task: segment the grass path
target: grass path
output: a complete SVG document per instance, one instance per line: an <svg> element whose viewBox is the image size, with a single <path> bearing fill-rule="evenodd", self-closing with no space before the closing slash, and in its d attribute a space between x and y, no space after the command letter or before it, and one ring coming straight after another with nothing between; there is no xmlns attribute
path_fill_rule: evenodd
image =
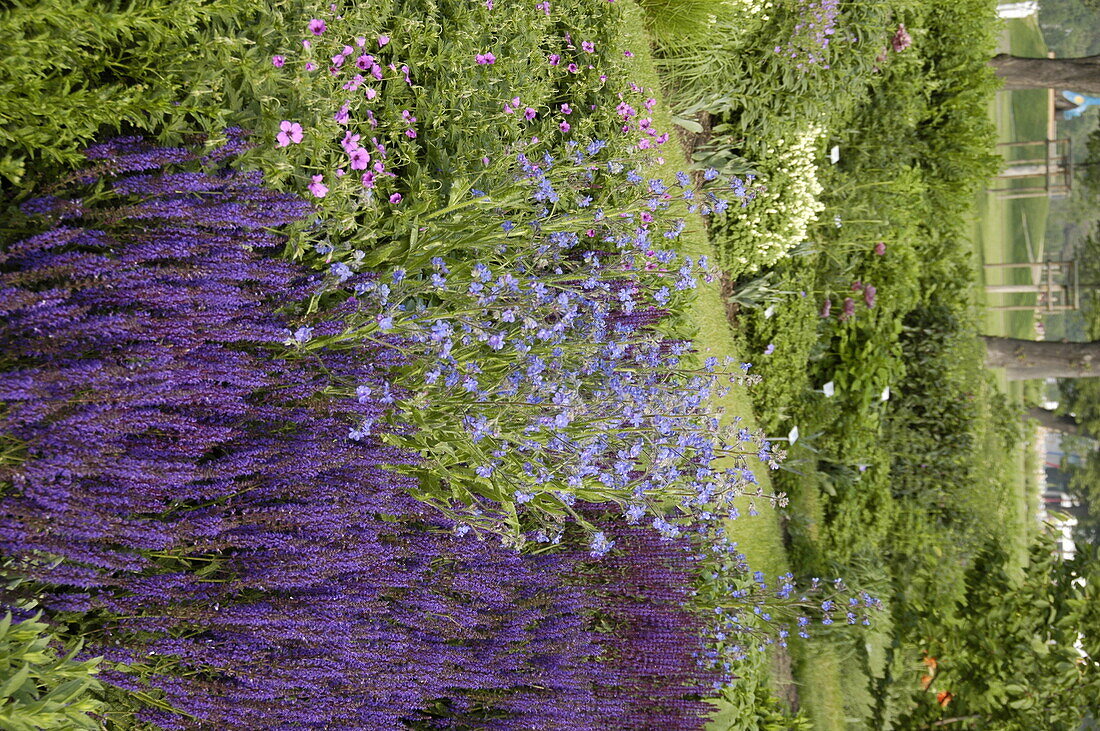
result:
<svg viewBox="0 0 1100 731"><path fill-rule="evenodd" d="M985 263L1041 261L1045 251L1044 237L1049 209L1049 198L1002 200L984 191L979 196L974 227L974 243L978 267ZM1033 527L1039 488L1036 477L1035 430L1031 428L1010 463L989 464L989 468L1011 490L1009 515L1020 524L1016 548L1021 562L1025 557L1028 528ZM1047 92L1043 90L998 92L990 110L997 127L999 142L1042 139L1047 133ZM1023 56L1044 57L1048 50L1035 18L1006 21L1001 50ZM984 333L1028 339L1035 339L1033 312L1000 312L987 309L984 321ZM1035 295L985 296L981 286L986 284L1027 283L1032 277L1026 270L1014 270L1011 277L1002 272L979 270L979 289L977 301L988 305L1035 303ZM1034 399L1035 387L1019 381L1008 381L1003 369L993 369L998 387L1014 401L1024 403Z"/></svg>
<svg viewBox="0 0 1100 731"><path fill-rule="evenodd" d="M796 687L801 706L810 713L816 729L844 729L842 674L838 659L824 648L793 647ZM753 568L773 577L792 569L784 545L779 513L769 504L758 504L759 516L749 517L743 505L741 518L731 524L730 530ZM721 358L728 354L739 360L753 361L752 354L739 353L735 346L717 281L701 285L690 316L697 329L696 342L700 351ZM640 9L631 3L625 7L626 26L623 32L636 56L635 81L653 90L654 97L661 99L661 84L653 60ZM724 410L728 420L735 416L742 416L742 425L751 430L758 426L753 415L751 395L745 387L736 387L715 403ZM694 257L704 255L715 262L715 252L698 217L693 217L681 238L682 250ZM686 154L670 145L664 149L665 158L657 172L668 180L689 164ZM674 130L668 105L662 102L653 111L655 126L663 130ZM786 670L787 662L774 662L773 685L783 694L784 685L792 681ZM768 494L772 489L767 468L755 470L761 485ZM728 727L715 724L711 728L724 731Z"/></svg>

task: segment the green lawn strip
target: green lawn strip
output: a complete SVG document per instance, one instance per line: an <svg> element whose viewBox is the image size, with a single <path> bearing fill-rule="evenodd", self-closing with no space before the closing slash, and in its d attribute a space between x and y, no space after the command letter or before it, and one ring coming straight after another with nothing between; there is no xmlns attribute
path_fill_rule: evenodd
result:
<svg viewBox="0 0 1100 731"><path fill-rule="evenodd" d="M827 646L810 652L796 647L794 667L799 698L815 720L815 729L844 729L841 699L843 693L837 661ZM790 566L777 511L766 501L756 503L759 516L748 516L748 499L739 500L742 517L730 525L730 532L754 569L763 571L770 577L787 572ZM690 317L697 330L696 343L700 352L722 358L728 354L740 361L744 356L736 348L725 312L718 281L708 284L701 283ZM635 81L653 90L654 97L661 99L661 88L642 21L642 13L635 5L626 6L624 36L631 40L626 43L636 54ZM740 415L743 427L752 430L758 428L753 412L751 394L745 387L734 387L726 396L715 400L715 405L723 409L727 420ZM681 237L681 249L692 257L704 255L715 262L714 248L700 222L696 217ZM688 164L687 156L666 145L664 162L658 166L659 176L670 179ZM671 115L666 104L660 103L652 112L657 129L672 129ZM761 466L755 472L765 493L771 494L772 488L767 469ZM788 681L785 677L772 678L778 685ZM753 677L750 682L759 683L760 677Z"/></svg>
<svg viewBox="0 0 1100 731"><path fill-rule="evenodd" d="M697 330L695 341L700 354L717 356L720 360L730 354L740 363L742 356L734 345L717 281L707 284L700 281L697 298L691 311L691 319ZM753 568L771 574L788 570L777 513L761 504L758 519L746 518L736 521L734 529ZM649 48L640 9L630 4L626 12L625 37L637 39L631 46L636 55L635 81L651 89L655 98L660 98L660 83ZM728 420L741 415L743 425L750 430L758 427L752 412L752 401L746 387L735 387L725 396L715 400L715 405L723 409ZM704 255L714 262L714 249L708 239L701 219L684 212L690 223L680 238L680 248L685 254L694 258ZM663 151L663 160L654 172L664 179L673 179L676 172L686 169L689 164L685 155L671 141ZM655 126L660 129L674 129L667 105L660 103L653 111ZM771 485L767 468L762 466L755 471L765 491L770 493Z"/></svg>
<svg viewBox="0 0 1100 731"><path fill-rule="evenodd" d="M999 200L987 193L982 217L978 223L981 239L975 242L984 261L1041 261L1045 251L1044 237L1050 201L1045 197ZM1035 528L1035 504L1038 487L1034 434L1028 432L1009 459L991 460L983 473L995 475L1001 485L1001 515L1008 523L1004 533L1020 562L1026 558L1027 544ZM1047 132L1048 103L1046 90L1026 90L999 93L994 112L1001 142L1045 139ZM1034 57L1046 57L1047 47L1035 18L1010 20L1006 22L1006 41L1012 54ZM999 312L987 311L987 333L1027 339L1035 339L1034 316L1031 311ZM995 369L994 374L998 388L1021 408L1034 399L1035 384L1008 380L1003 369ZM985 271L985 283L1025 283L1031 281L1031 272L1019 268L1010 278L1003 272ZM1023 305L1036 302L1034 295L990 296L992 302ZM1036 156L1042 147L1037 146L1015 156ZM988 430L978 437L987 441L990 437ZM990 450L979 450L978 455L990 455Z"/></svg>
<svg viewBox="0 0 1100 731"><path fill-rule="evenodd" d="M1044 255L1044 237L1050 202L1046 197L1005 200L985 192L978 198L974 244L980 263L1039 261ZM998 512L1005 522L1005 536L1020 562L1026 557L1026 547L1035 525L1035 504L1038 487L1033 441L1034 435L1026 434L1019 447L1004 459L990 456L997 454L991 442L993 438L988 427L976 436L984 448L976 452L985 464L980 472L999 485ZM1044 139L1047 131L1047 102L1045 90L1000 92L991 108L1001 142ZM1039 57L1046 56L1047 48L1037 23L1033 19L1007 20L1003 47L1017 55ZM1034 317L1031 311L1007 312L986 309L984 332L1026 339L1035 339ZM993 369L996 387L1013 403L1022 406L1026 404L1028 383L1008 380L1003 369ZM991 269L982 271L981 284L1028 283L1032 275L1026 268L1011 271ZM988 305L1005 304L1023 305L1035 302L1034 295L985 295L983 287L979 301ZM1038 146L1027 152L1009 152L1008 159L1037 155ZM1016 187L1026 184L1018 181Z"/></svg>
<svg viewBox="0 0 1100 731"><path fill-rule="evenodd" d="M813 728L817 730L842 731L848 728L843 700L852 686L843 682L847 669L832 647L827 645L804 645L799 646L795 653L796 659L795 669L799 682L800 701L813 721Z"/></svg>
<svg viewBox="0 0 1100 731"><path fill-rule="evenodd" d="M1044 250L1044 235L1050 200L1043 198L1005 200L985 192L977 219L975 245L983 263L1040 261ZM1024 90L999 93L990 111L997 126L999 143L1044 139L1047 131L1047 90ZM1002 43L1003 49L1022 56L1043 57L1048 50L1035 19L1013 19L1006 21ZM987 310L985 332L1027 339L1034 337L1033 314L1028 311L1011 312ZM987 284L1028 283L1031 275L1026 269L1012 270L985 270L983 282ZM1033 294L993 295L988 298L990 304L1024 305L1036 302ZM1041 146L1003 150L1007 160L1035 157L1041 153ZM1020 187L1036 184L1037 178L1024 181L998 181L990 187Z"/></svg>
<svg viewBox="0 0 1100 731"><path fill-rule="evenodd" d="M1011 232L1011 238L1005 243L1012 247L1004 252L1005 261L1041 261L1044 253L1044 237L1049 209L1049 199L1044 197L1011 200L1006 202L1004 213L1006 217L1005 230ZM1048 128L1048 90L1021 90L1007 93L1011 107L1011 134L1014 141L1045 140ZM1047 48L1036 20L1028 17L1007 22L1011 52L1017 55L1043 57L1047 56ZM1005 334L1013 337L1034 339L1034 314L1029 311L1008 312L1005 318ZM1032 281L1032 274L1026 269L1015 270L1014 283L1028 283ZM1035 303L1035 295L1016 295L1011 297L1011 303L1021 305ZM1032 158L1041 155L1042 146L1023 148L1016 154ZM1040 178L1014 182L1013 187L1033 186L1041 183Z"/></svg>

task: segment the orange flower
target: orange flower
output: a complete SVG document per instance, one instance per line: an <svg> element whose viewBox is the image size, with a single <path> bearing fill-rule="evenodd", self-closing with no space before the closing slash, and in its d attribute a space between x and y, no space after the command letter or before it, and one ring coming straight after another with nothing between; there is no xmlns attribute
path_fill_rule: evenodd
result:
<svg viewBox="0 0 1100 731"><path fill-rule="evenodd" d="M953 694L947 691L942 691L937 694L937 701L941 707L946 707L954 697Z"/></svg>
<svg viewBox="0 0 1100 731"><path fill-rule="evenodd" d="M932 675L924 675L921 679L921 684L922 690L928 690L934 679Z"/></svg>
<svg viewBox="0 0 1100 731"><path fill-rule="evenodd" d="M921 661L934 673L938 666L937 661L935 657L928 656Z"/></svg>

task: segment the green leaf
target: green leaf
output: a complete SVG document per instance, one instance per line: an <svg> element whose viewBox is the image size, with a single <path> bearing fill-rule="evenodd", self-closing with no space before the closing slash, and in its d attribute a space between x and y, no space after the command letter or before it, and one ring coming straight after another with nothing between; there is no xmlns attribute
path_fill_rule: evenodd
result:
<svg viewBox="0 0 1100 731"><path fill-rule="evenodd" d="M673 123L693 133L700 134L704 132L704 128L697 121L678 116L674 116L672 119Z"/></svg>
<svg viewBox="0 0 1100 731"><path fill-rule="evenodd" d="M80 694L94 682L91 678L83 678L81 679L74 679L61 684L49 692L43 699L43 701L60 704L65 704Z"/></svg>
<svg viewBox="0 0 1100 731"><path fill-rule="evenodd" d="M31 666L29 663L24 663L21 668L0 687L0 699L12 697L23 685L29 679Z"/></svg>

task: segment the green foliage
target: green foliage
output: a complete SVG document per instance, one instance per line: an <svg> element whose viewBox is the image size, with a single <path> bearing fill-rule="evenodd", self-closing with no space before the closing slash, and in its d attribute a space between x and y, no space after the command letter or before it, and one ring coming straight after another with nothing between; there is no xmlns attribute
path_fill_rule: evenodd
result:
<svg viewBox="0 0 1100 731"><path fill-rule="evenodd" d="M809 388L820 387L823 383L811 383L807 365L817 341L816 319L821 305L820 299L812 294L817 288L817 272L810 257L799 256L790 259L781 272L775 272L746 282L729 283L730 299L737 302L741 292L752 292L762 288L772 293L767 299L758 299L752 304L742 304L736 318L737 334L743 343L751 344L742 351L754 354L754 369L763 379L752 390L754 404L769 431L777 434L783 424L799 424L804 402L803 395ZM772 354L762 355L767 346L773 346Z"/></svg>
<svg viewBox="0 0 1100 731"><path fill-rule="evenodd" d="M928 60L925 69L930 89L928 113L919 125L920 158L929 171L927 177L932 214L960 230L974 194L1000 169L1001 160L994 150L995 136L993 125L987 116L975 112L985 108L1000 84L988 62L995 49L997 23L994 4L988 0L961 0L931 4L928 14L925 56Z"/></svg>
<svg viewBox="0 0 1100 731"><path fill-rule="evenodd" d="M46 624L35 618L14 623L10 611L0 621L0 727L14 731L33 731L37 729L100 729L100 725L90 714L100 714L106 706L93 695L101 687L93 677L98 670L99 659L76 661L82 644L78 642L69 647L66 654L60 656L55 649L56 640Z"/></svg>
<svg viewBox="0 0 1100 731"><path fill-rule="evenodd" d="M797 4L784 5L746 36L730 35L729 53L689 56L669 43L661 48L683 115L707 110L718 140L759 168L771 149L811 119L827 128L816 157L824 214L790 255L751 280L752 263L734 259L746 247L736 224L712 227L738 308L738 338L764 380L751 391L769 434L785 434L796 425L802 435L774 482L793 498L786 523L792 555L801 572L843 576L862 585L879 579L892 617L872 656L861 644L839 644L855 666L847 713L870 728L900 728L919 675L913 667L918 639L943 630L928 610L960 598L962 573L988 540L1008 548L1017 525L998 477L1019 436L1018 419L983 369L970 293L974 274L965 237L975 194L997 167L994 129L985 112L998 83L987 65L997 36L994 3L984 0L962 2L845 4L829 54L829 67L799 72L773 53ZM898 23L903 23L914 41L904 52L883 52ZM833 145L839 146L839 163L830 166L820 156ZM864 302L867 284L877 289L874 308ZM836 393L830 399L821 388L831 381ZM838 317L851 297L851 316Z"/></svg>
<svg viewBox="0 0 1100 731"><path fill-rule="evenodd" d="M907 715L906 727L922 726L949 716L974 716L974 728L1019 731L1034 729L1076 729L1086 714L1100 712L1100 670L1097 639L1098 555L1092 546L1070 562L1060 560L1050 539L1032 544L1029 563L1021 580L1013 574L1011 557L995 544L983 549L965 576L966 595L955 605L929 607L941 631L925 640L924 652L938 661L931 692L915 692L916 707ZM947 708L936 701L938 691L952 694Z"/></svg>
<svg viewBox="0 0 1100 731"><path fill-rule="evenodd" d="M252 42L245 34L263 4L255 0L137 0L133 2L90 0L50 0L34 3L14 3L0 11L0 29L5 63L0 73L0 143L5 147L0 172L10 185L19 185L36 164L71 166L80 160L79 150L97 136L128 129L177 134L221 127L229 111L223 101L225 93L240 99L248 89L230 90L227 82L249 74L241 57Z"/></svg>
<svg viewBox="0 0 1100 731"><path fill-rule="evenodd" d="M772 666L767 652L753 651L737 668L738 679L724 690L720 698L721 710L713 716L708 727L714 731L731 731L735 729L755 729L759 731L809 731L812 727L809 719L803 711L792 712L771 692L769 678Z"/></svg>
<svg viewBox="0 0 1100 731"><path fill-rule="evenodd" d="M764 382L759 389L774 432L783 433L796 423L803 434L814 434L815 467L791 466L814 475L825 518L825 545L881 548L888 544L885 531L860 531L860 516L897 514L886 507L892 500L913 498L930 519L950 522L974 474L967 465L977 450L976 424L993 413L984 405L993 399L981 374L980 353L972 346L975 324L968 302L972 274L968 250L959 242L966 225L962 215L991 166L992 129L984 117L984 107L992 92L989 74L979 67L993 34L987 2L897 7L896 13L916 39L910 49L892 54L865 86L839 136L840 163L824 171L825 201L839 226L826 221L813 232L812 255L794 257L777 266L774 289L793 292L766 318L755 311L746 321L745 341L751 353L784 341L801 344L759 359ZM819 389L826 381L835 384L835 398L806 397L806 385ZM858 300L868 284L878 289L874 308ZM831 300L830 317L806 317L827 299ZM851 317L837 317L847 297L857 300ZM784 484L794 494L801 480L794 475ZM808 371L808 382L786 375ZM957 520L964 525L972 516L964 511ZM868 525L889 524L882 516Z"/></svg>
<svg viewBox="0 0 1100 731"><path fill-rule="evenodd" d="M637 0L644 13L646 30L659 46L670 47L686 44L707 47L719 40L718 28L727 29L735 26L742 34L751 23L746 22L746 16L761 12L763 3L750 0Z"/></svg>

